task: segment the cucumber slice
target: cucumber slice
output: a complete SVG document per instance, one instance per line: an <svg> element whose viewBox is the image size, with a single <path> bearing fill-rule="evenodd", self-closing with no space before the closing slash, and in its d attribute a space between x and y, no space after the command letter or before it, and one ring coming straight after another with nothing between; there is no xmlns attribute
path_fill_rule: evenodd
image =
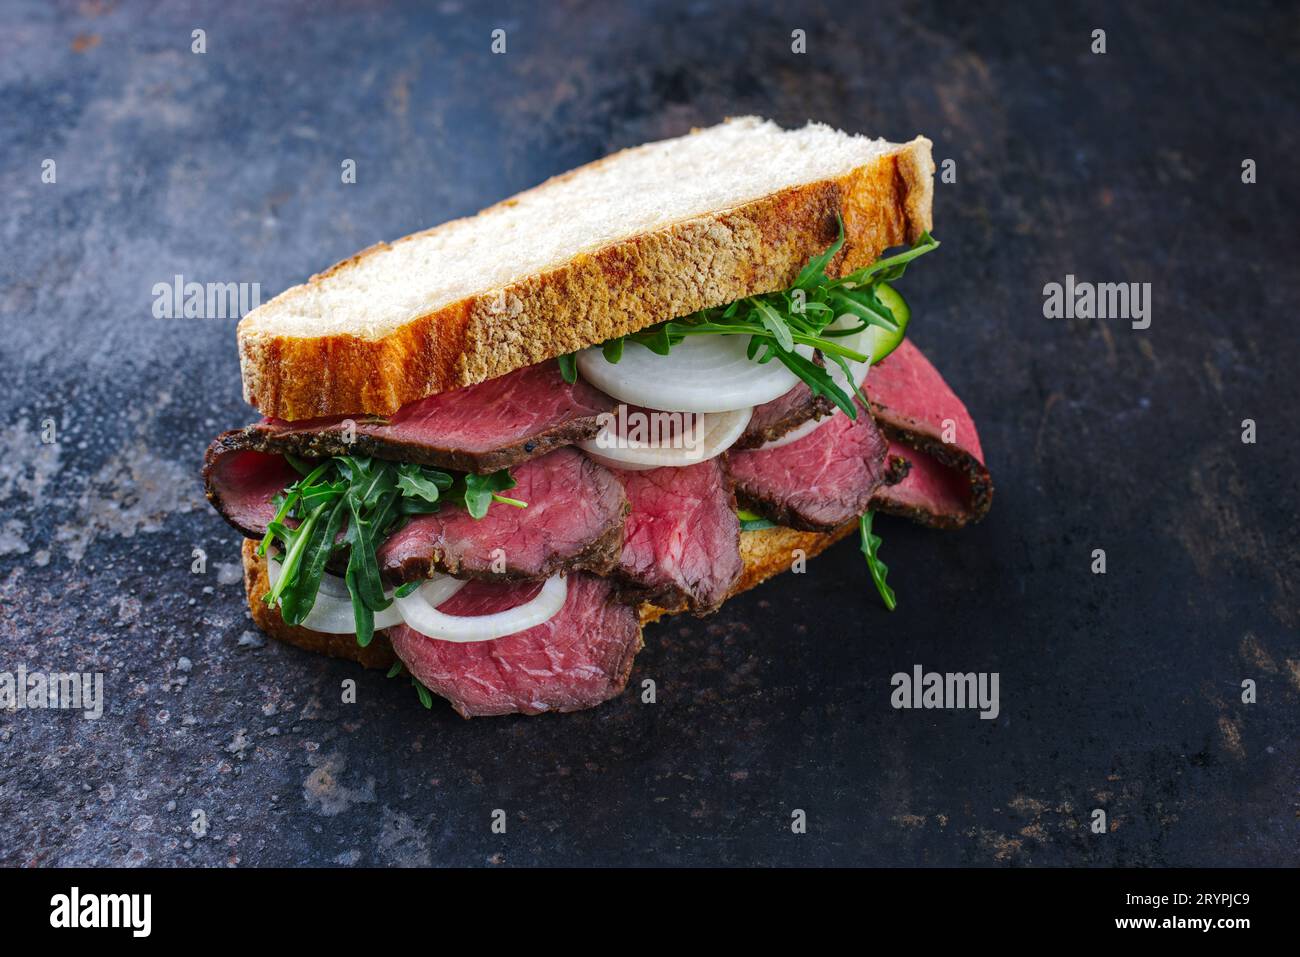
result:
<svg viewBox="0 0 1300 957"><path fill-rule="evenodd" d="M865 331L867 350L870 354L870 361L873 366L890 354L903 340L910 317L910 309L901 295L889 285L882 282L875 286L876 297L889 309L898 327L896 331L892 332L879 326L871 326Z"/></svg>
<svg viewBox="0 0 1300 957"><path fill-rule="evenodd" d="M738 508L736 512L742 531L749 531L775 527L775 523L752 511Z"/></svg>

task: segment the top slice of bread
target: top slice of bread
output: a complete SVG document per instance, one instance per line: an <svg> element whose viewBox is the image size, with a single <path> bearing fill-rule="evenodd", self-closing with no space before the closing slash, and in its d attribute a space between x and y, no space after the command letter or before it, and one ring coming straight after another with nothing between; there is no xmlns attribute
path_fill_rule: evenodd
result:
<svg viewBox="0 0 1300 957"><path fill-rule="evenodd" d="M265 414L289 420L331 415L391 413L407 402L488 379L693 311L788 287L805 263L835 240L837 214L843 219L847 242L830 269L833 275L869 265L888 247L911 241L930 228L934 166L927 138L900 145L848 134L814 123L792 132L755 117L744 117L673 139L628 149L542 183L481 212L393 242L378 244L286 291L247 315L238 327L244 397Z"/></svg>

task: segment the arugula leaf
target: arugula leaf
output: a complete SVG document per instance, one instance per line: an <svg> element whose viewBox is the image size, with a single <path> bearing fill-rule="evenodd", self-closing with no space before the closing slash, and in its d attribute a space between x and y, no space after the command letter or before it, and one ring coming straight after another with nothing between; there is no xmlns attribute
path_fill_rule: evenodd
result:
<svg viewBox="0 0 1300 957"><path fill-rule="evenodd" d="M823 367L794 351L798 345L811 346L848 372L847 361L864 362L870 357L848 348L840 340L872 324L897 333L899 324L888 307L875 295L876 284L901 278L908 263L940 245L927 231L913 247L838 279L830 279L825 270L844 246L845 236L842 219L836 241L802 268L791 289L750 297L659 324L603 343L602 350L607 361L618 363L627 340L664 355L687 337L695 335L749 335L748 359L762 364L776 359L812 388L815 394L826 396L853 419L858 413L852 396L839 386ZM843 315L860 320L853 328L833 329L829 326ZM851 391L866 401L857 385Z"/></svg>
<svg viewBox="0 0 1300 957"><path fill-rule="evenodd" d="M431 709L433 705L433 696L429 689L413 675L410 675L410 682L415 689L422 705L427 709ZM398 659L388 670L386 677L391 679L405 673L404 663Z"/></svg>
<svg viewBox="0 0 1300 957"><path fill-rule="evenodd" d="M379 575L376 552L378 544L375 540L372 520L364 515L362 495L352 491L346 499L350 515L347 536L350 547L347 577L350 581L349 588L355 601L358 595L371 612L383 610L390 606L392 601L384 596L382 582Z"/></svg>
<svg viewBox="0 0 1300 957"><path fill-rule="evenodd" d="M313 607L326 564L334 549L345 513L339 502L331 503L325 502L319 508L329 508L329 517L327 521L317 524L312 531L300 561L294 586L283 594L281 601L282 618L289 624L296 625L301 624Z"/></svg>
<svg viewBox="0 0 1300 957"><path fill-rule="evenodd" d="M396 485L406 497L421 499L429 503L437 503L441 492L450 488L452 484L451 477L443 472L431 472L411 463L398 464Z"/></svg>
<svg viewBox="0 0 1300 957"><path fill-rule="evenodd" d="M363 648L367 647L374 638L374 620L373 611L366 603L361 594L355 571L350 560L345 576L345 581L353 606L355 630L358 645Z"/></svg>
<svg viewBox="0 0 1300 957"><path fill-rule="evenodd" d="M792 333L781 314L777 312L775 308L761 298L755 298L753 302L755 311L759 316L762 323L772 334L778 344L783 350L790 351L794 350L794 342Z"/></svg>
<svg viewBox="0 0 1300 957"><path fill-rule="evenodd" d="M346 483L338 482L336 483L324 483L302 489L300 493L300 502L305 510L311 511L318 505L331 503L342 493L346 491L347 487Z"/></svg>
<svg viewBox="0 0 1300 957"><path fill-rule="evenodd" d="M436 512L444 503L462 507L480 520L493 502L524 508L528 503L496 494L517 485L507 469L485 476L466 475L457 479L448 473L411 463L398 463L353 456L338 456L314 463L293 461L301 477L272 498L277 510L258 549L263 556L274 543L279 553L280 575L262 600L270 606L279 606L282 618L289 624L302 624L314 607L322 578L333 555L346 548L348 554L345 580L352 602L358 643L365 648L374 637L374 613L390 606L391 598L385 596L376 553L382 542L412 515ZM397 591L408 595L419 583Z"/></svg>
<svg viewBox="0 0 1300 957"><path fill-rule="evenodd" d="M515 487L516 481L507 469L484 475L466 474L461 481L459 489L462 495L465 509L474 519L481 519L486 515L489 505L495 500L518 507L524 506L518 500L501 498L495 493Z"/></svg>
<svg viewBox="0 0 1300 957"><path fill-rule="evenodd" d="M861 541L861 549L866 559L874 583L887 609L893 611L896 607L896 597L894 591L887 583L888 567L878 558L878 550L883 540L872 532L873 511L869 511L860 516L859 525Z"/></svg>
<svg viewBox="0 0 1300 957"><path fill-rule="evenodd" d="M298 567L315 527L320 521L326 506L324 502L311 512L297 528L293 529L274 523L269 528L278 528L282 537L286 540L286 549L279 579L272 588L267 599L269 604L273 604L298 577Z"/></svg>
<svg viewBox="0 0 1300 957"><path fill-rule="evenodd" d="M309 461L301 459L291 454L286 453L284 457L289 464L301 475L307 477L310 484L314 467Z"/></svg>
<svg viewBox="0 0 1300 957"><path fill-rule="evenodd" d="M272 504L276 506L276 514L268 524L268 530L259 544L257 550L258 555L264 557L276 536L273 530L277 526L282 527L285 520L300 497L295 488L296 482L285 490L273 497Z"/></svg>
<svg viewBox="0 0 1300 957"><path fill-rule="evenodd" d="M813 258L798 275L794 288L808 290L827 283L825 272L826 267L843 246L845 239L845 235L842 218L837 216L838 234L837 239L821 254Z"/></svg>
<svg viewBox="0 0 1300 957"><path fill-rule="evenodd" d="M814 394L826 396L851 418L856 420L857 410L852 398L841 390L824 367L820 366L796 352L778 353L778 358L789 370L808 384Z"/></svg>
<svg viewBox="0 0 1300 957"><path fill-rule="evenodd" d="M860 285L870 282L891 282L903 276L907 265L913 260L941 245L929 232L925 231L918 240L909 250L881 260L848 276L843 280Z"/></svg>
<svg viewBox="0 0 1300 957"><path fill-rule="evenodd" d="M411 681L416 690L417 694L422 705L427 709L432 709L433 705L433 698L432 694L427 687L422 684L419 680L412 676Z"/></svg>
<svg viewBox="0 0 1300 957"><path fill-rule="evenodd" d="M877 301L873 291L868 287L855 297L843 292L830 292L829 297L830 303L843 314L850 314L864 320L867 324L880 326L891 332L897 331L898 326L889 310Z"/></svg>
<svg viewBox="0 0 1300 957"><path fill-rule="evenodd" d="M396 486L396 472L391 463L374 461L368 458L341 456L336 458L351 476L352 484L347 493L360 507L367 510L372 509Z"/></svg>
<svg viewBox="0 0 1300 957"><path fill-rule="evenodd" d="M577 380L576 353L571 353L557 357L557 361L563 378L568 384L574 384Z"/></svg>

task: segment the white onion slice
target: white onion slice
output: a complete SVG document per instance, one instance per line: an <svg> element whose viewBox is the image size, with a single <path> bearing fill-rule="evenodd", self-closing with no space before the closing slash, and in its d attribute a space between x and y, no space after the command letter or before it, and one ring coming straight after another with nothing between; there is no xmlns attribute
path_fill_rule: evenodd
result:
<svg viewBox="0 0 1300 957"><path fill-rule="evenodd" d="M567 599L567 579L558 575L547 579L539 593L529 602L500 612L479 616L454 616L438 611L425 594L426 585L405 597L396 597L395 603L407 625L417 632L430 638L461 643L486 641L517 633L545 622L559 612Z"/></svg>
<svg viewBox="0 0 1300 957"><path fill-rule="evenodd" d="M583 378L608 394L628 404L659 410L708 413L734 411L755 406L776 398L793 388L799 379L775 358L762 365L748 358L746 352L751 337L745 335L704 335L689 336L664 357L635 342L626 343L619 363L608 363L598 346L578 352L577 364ZM810 359L813 353L810 346L796 346L796 351Z"/></svg>
<svg viewBox="0 0 1300 957"><path fill-rule="evenodd" d="M761 449L775 449L795 442L811 434L831 421L835 416L845 414L837 405L831 414L818 419L811 419L787 433L760 446ZM877 327L869 326L856 334L839 340L849 349L870 354L872 329ZM843 370L837 362L827 359L826 363L831 379L847 394L852 394L853 388ZM870 362L858 363L851 359L845 359L850 368L854 370L857 385L860 389L866 381L870 368ZM841 318L832 323L830 329L841 325L845 319Z"/></svg>
<svg viewBox="0 0 1300 957"><path fill-rule="evenodd" d="M318 594L323 593L350 602L350 594L343 578L326 572L322 576ZM275 562L277 569L276 576L278 578L279 563Z"/></svg>
<svg viewBox="0 0 1300 957"><path fill-rule="evenodd" d="M425 599L435 608L449 599L463 588L469 582L446 575L436 574L416 589L423 592Z"/></svg>
<svg viewBox="0 0 1300 957"><path fill-rule="evenodd" d="M337 576L325 573L312 608L300 625L314 631L331 634L356 634L354 611L345 581ZM391 627L402 623L402 617L395 602L386 609L374 613L374 627L378 629ZM282 564L273 557L268 562L268 578L274 588L280 574ZM387 592L386 597L392 597L392 592ZM464 582L456 582L458 587ZM451 596L446 595L441 600Z"/></svg>
<svg viewBox="0 0 1300 957"><path fill-rule="evenodd" d="M469 617L448 615L436 610L436 606L445 602L468 583L445 575L434 575L410 595L400 599L391 591L384 593L394 601L387 609L374 613L374 628L381 629L405 623L427 637L457 642L485 641L526 630L550 619L563 607L567 596L567 581L559 575L547 580L538 595L525 604L493 614ZM326 572L311 611L301 625L315 631L332 634L355 634L355 619L350 597L343 579ZM281 563L272 557L268 563L268 578L273 588L281 572Z"/></svg>
<svg viewBox="0 0 1300 957"><path fill-rule="evenodd" d="M579 447L597 462L614 468L637 471L663 467L684 467L708 460L722 453L737 441L749 423L753 408L720 413L700 413L696 427L700 433L694 447L641 444L631 445L607 424L597 438L577 443Z"/></svg>

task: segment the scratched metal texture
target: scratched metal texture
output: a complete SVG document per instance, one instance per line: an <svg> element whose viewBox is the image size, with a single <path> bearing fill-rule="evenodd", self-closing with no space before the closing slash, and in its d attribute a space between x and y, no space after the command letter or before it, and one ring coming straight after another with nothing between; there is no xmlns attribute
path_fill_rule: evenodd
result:
<svg viewBox="0 0 1300 957"><path fill-rule="evenodd" d="M7 2L0 9L0 224L0 390L0 669L104 671L108 710L98 722L59 712L0 713L0 862L17 865L505 864L1278 865L1298 863L1297 762L1300 733L1297 295L1297 18L1282 5L767 4L164 4ZM429 713L399 681L264 640L249 623L238 581L237 537L204 505L197 475L203 448L217 431L245 423L232 321L154 319L152 286L177 274L199 281L258 281L267 297L363 247L472 211L609 151L748 112L796 125L809 118L898 140L925 132L957 177L936 187L936 233L945 245L907 275L913 335L972 409L998 489L990 518L957 534L880 521L899 610L883 612L852 541L703 621L681 618L650 628L627 695L587 714L463 722L441 703ZM1000 674L1001 714L891 709L890 675L913 668ZM1085 280L1152 283L1152 324L1043 318L1043 285L1069 274ZM340 184L342 159L357 160L358 183ZM206 575L189 571L195 546L210 555ZM38 441L44 419L58 421L57 445ZM343 680L357 680L359 703L340 704ZM207 30L207 54L190 53L192 29ZM42 159L57 160L57 184L40 183ZM1108 573L1090 573L1092 549L1106 549ZM506 30L507 54L490 54L490 32ZM791 53L791 30L806 30L808 54ZM1094 808L1107 811L1108 833L1088 830ZM1241 183L1242 159L1257 161L1258 183ZM1088 51L1096 27L1107 30L1107 53ZM196 808L211 822L201 839L189 829ZM492 810L506 810L507 833L490 833ZM807 834L791 833L793 810L807 812ZM1258 703L1241 702L1243 679L1257 683ZM1257 421L1257 443L1240 441L1245 418ZM656 705L634 690L655 680Z"/></svg>

